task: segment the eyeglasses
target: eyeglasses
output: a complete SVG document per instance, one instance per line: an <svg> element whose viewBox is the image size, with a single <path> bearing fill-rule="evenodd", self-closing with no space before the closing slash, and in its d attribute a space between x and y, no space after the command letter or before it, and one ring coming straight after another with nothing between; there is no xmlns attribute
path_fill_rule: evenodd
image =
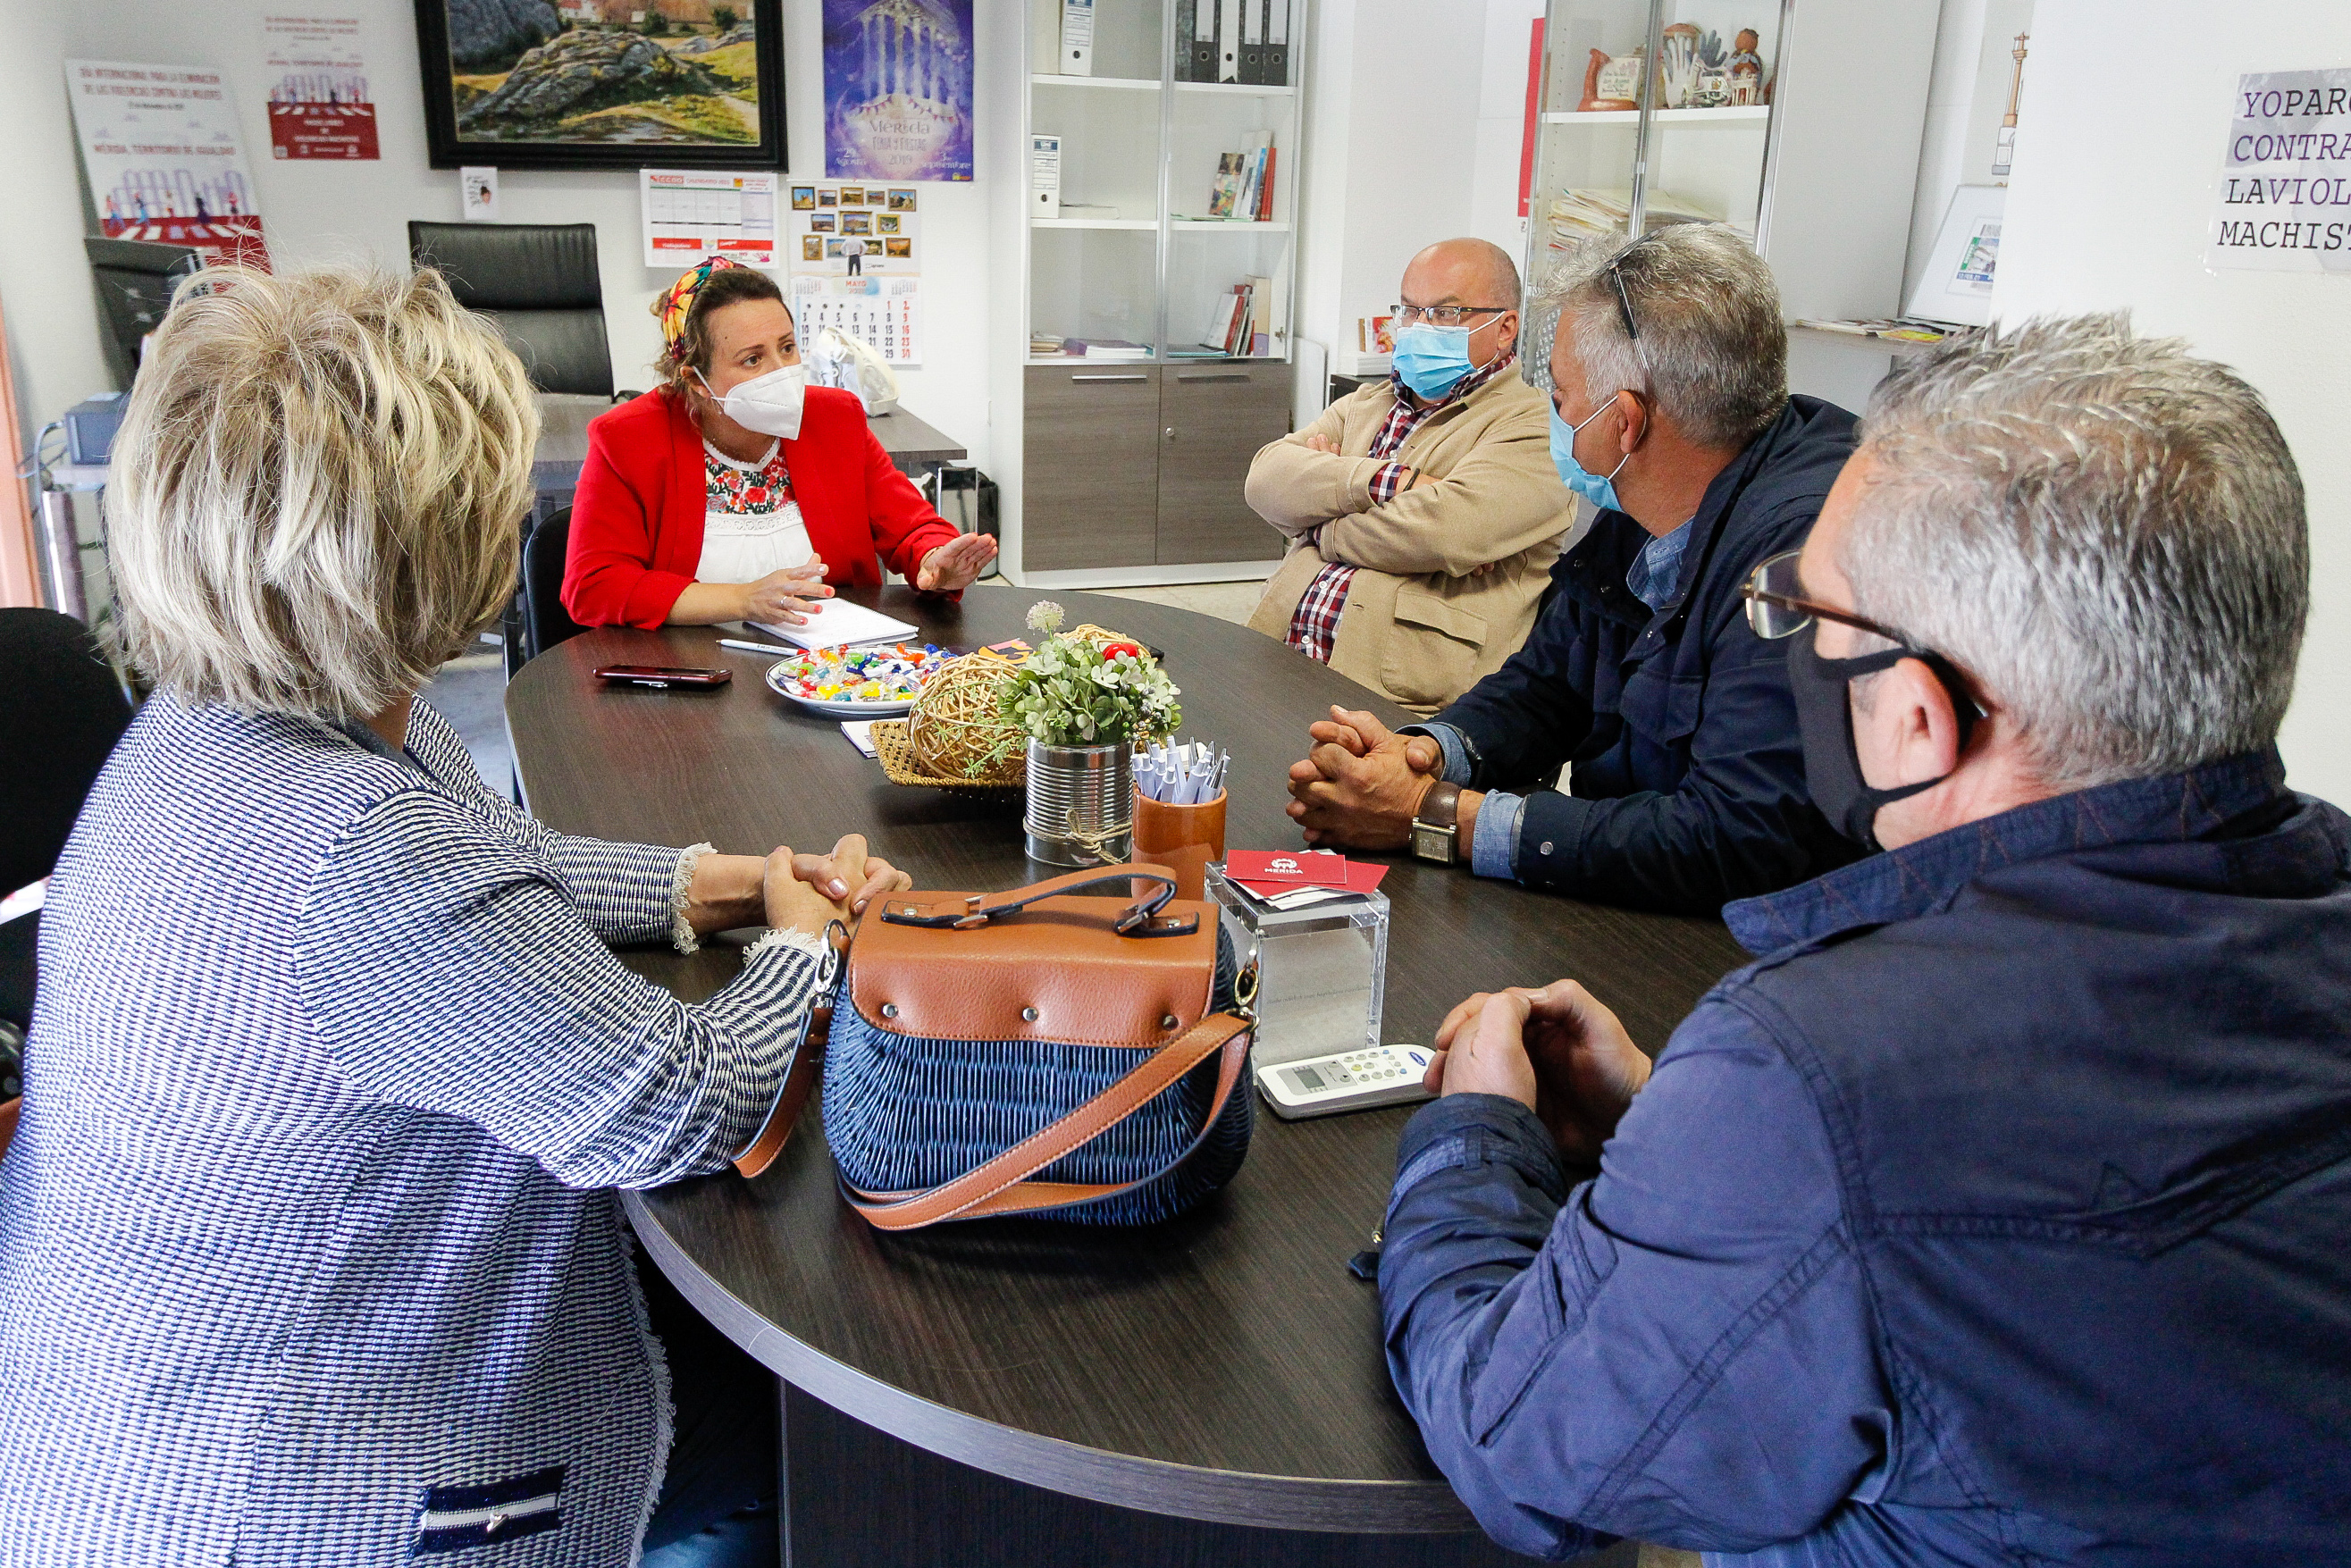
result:
<svg viewBox="0 0 2351 1568"><path fill-rule="evenodd" d="M1792 550L1771 557L1760 564L1740 590L1750 626L1759 637L1775 641L1796 633L1816 619L1829 620L1870 633L1901 646L1911 646L1908 637L1863 616L1827 606L1802 596L1798 568L1802 550Z"/></svg>
<svg viewBox="0 0 2351 1568"><path fill-rule="evenodd" d="M1516 307L1471 307L1454 305L1422 307L1399 302L1391 308L1395 326L1399 328L1420 322L1448 328L1459 326L1471 318L1506 313Z"/></svg>
<svg viewBox="0 0 2351 1568"><path fill-rule="evenodd" d="M1637 342L1638 331L1628 292L1621 269L1625 261L1646 242L1648 236L1635 241L1606 264L1604 269L1614 285L1620 307L1621 317L1628 340Z"/></svg>
<svg viewBox="0 0 2351 1568"><path fill-rule="evenodd" d="M1818 620L1831 621L1881 638L1894 644L1906 656L1917 658L1928 666L1950 695L1964 745L1974 721L1991 712L1991 705L1970 689L1970 684L1946 657L1918 645L1901 632L1858 614L1827 606L1802 596L1798 570L1801 549L1772 556L1759 565L1740 590L1750 624L1759 637L1776 641L1792 635Z"/></svg>

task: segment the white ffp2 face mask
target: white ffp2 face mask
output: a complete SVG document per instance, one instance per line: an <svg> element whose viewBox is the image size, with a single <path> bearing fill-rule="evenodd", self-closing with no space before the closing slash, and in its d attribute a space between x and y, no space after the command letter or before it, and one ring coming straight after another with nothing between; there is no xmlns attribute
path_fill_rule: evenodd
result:
<svg viewBox="0 0 2351 1568"><path fill-rule="evenodd" d="M784 366L737 385L721 398L699 372L695 373L728 418L750 430L788 440L797 439L803 417L807 374L804 363Z"/></svg>

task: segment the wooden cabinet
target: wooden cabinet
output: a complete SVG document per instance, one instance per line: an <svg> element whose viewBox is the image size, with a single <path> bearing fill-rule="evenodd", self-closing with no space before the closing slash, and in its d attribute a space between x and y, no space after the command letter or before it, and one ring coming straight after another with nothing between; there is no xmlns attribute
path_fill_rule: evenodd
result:
<svg viewBox="0 0 2351 1568"><path fill-rule="evenodd" d="M1293 367L1281 362L1228 361L1167 365L1161 373L1160 413L1163 423L1157 486L1156 564L1164 565L1274 560L1282 553L1283 538L1249 509L1243 494L1250 460L1262 445L1290 432Z"/></svg>
<svg viewBox="0 0 2351 1568"><path fill-rule="evenodd" d="M1162 443L1160 367L1151 364L1031 366L1027 370L1023 429L1023 570L1042 571L1155 565L1158 542L1158 447Z"/></svg>
<svg viewBox="0 0 2351 1568"><path fill-rule="evenodd" d="M1281 555L1282 538L1249 509L1244 493L1249 465L1257 449L1290 431L1292 367L1286 363L1220 361L1185 364L1032 365L1027 368L1023 430L1023 570L1040 571L1273 561Z"/></svg>

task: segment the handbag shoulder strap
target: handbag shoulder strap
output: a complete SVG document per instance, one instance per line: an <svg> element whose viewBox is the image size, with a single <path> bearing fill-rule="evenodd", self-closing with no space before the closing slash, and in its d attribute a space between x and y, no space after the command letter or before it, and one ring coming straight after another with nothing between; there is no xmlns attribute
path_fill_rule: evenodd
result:
<svg viewBox="0 0 2351 1568"><path fill-rule="evenodd" d="M812 1010L809 1029L791 1062L777 1099L757 1136L732 1162L746 1179L759 1176L781 1153L816 1083L828 1037L831 1008L820 1007Z"/></svg>
<svg viewBox="0 0 2351 1568"><path fill-rule="evenodd" d="M1154 918L1176 892L1176 873L1165 866L1145 863L1076 871L1007 892L972 894L927 904L898 894L883 897L880 916L887 924L967 929L987 925L990 919L1012 915L1037 902L1106 883L1156 883L1113 920L1113 929L1123 935L1141 936L1186 935L1197 927L1197 917L1165 922Z"/></svg>
<svg viewBox="0 0 2351 1568"><path fill-rule="evenodd" d="M1247 1062L1250 1021L1230 1014L1213 1014L1149 1057L1092 1098L961 1176L917 1193L877 1193L849 1187L851 1206L876 1228L887 1230L912 1229L946 1220L1035 1212L1106 1197L1154 1181L1188 1159L1215 1128ZM1221 1054L1217 1089L1196 1135L1184 1150L1157 1169L1132 1181L1104 1184L1033 1182L1025 1178L1071 1154L1140 1110L1212 1054Z"/></svg>

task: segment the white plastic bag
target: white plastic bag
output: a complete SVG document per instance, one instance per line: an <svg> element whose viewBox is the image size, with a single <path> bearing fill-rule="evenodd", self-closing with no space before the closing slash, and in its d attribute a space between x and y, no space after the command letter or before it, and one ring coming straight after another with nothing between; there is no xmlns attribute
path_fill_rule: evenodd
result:
<svg viewBox="0 0 2351 1568"><path fill-rule="evenodd" d="M883 353L864 342L829 326L803 336L799 346L810 384L850 390L859 397L869 417L896 409L901 389Z"/></svg>

